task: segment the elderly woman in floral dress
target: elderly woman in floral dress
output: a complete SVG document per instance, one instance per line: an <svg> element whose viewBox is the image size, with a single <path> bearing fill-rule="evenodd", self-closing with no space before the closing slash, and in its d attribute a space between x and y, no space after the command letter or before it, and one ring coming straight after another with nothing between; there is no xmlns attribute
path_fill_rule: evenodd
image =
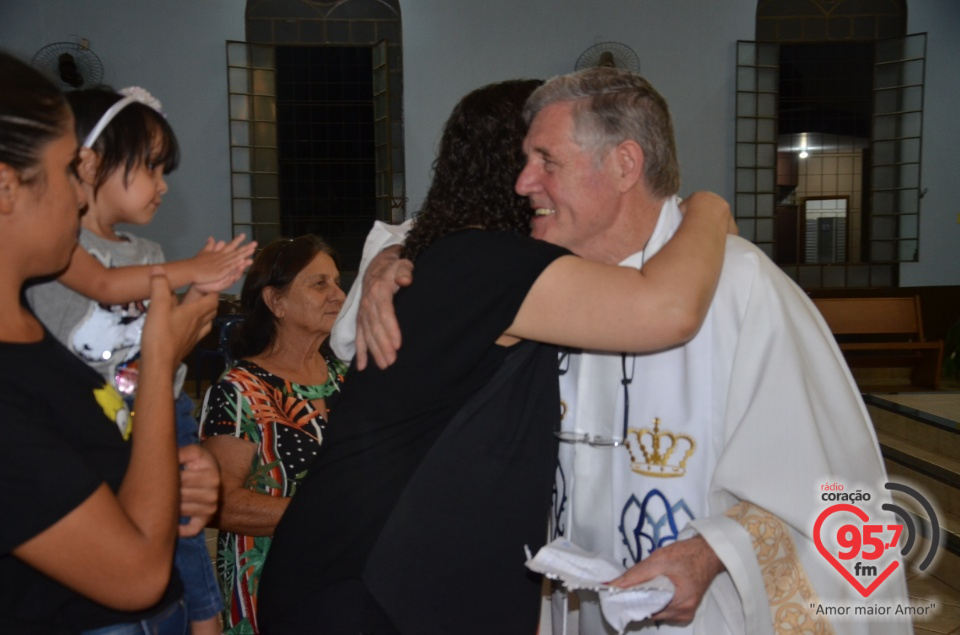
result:
<svg viewBox="0 0 960 635"><path fill-rule="evenodd" d="M270 244L258 255L245 280L241 296L244 317L232 347L237 363L208 391L203 405L200 432L204 447L211 451L222 465L223 505L213 524L219 528L217 571L224 597L224 620L226 633L259 633L256 616L258 579L274 531L310 461L321 445L327 412L326 399L339 390L345 368L335 357L321 353L321 345L329 334L345 297L339 286L339 274L332 250L316 236L309 235L294 239L281 239Z"/></svg>

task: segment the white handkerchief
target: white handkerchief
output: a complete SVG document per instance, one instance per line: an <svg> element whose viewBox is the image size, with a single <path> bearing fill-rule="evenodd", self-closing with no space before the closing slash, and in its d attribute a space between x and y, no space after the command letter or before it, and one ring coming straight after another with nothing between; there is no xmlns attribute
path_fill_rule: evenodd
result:
<svg viewBox="0 0 960 635"><path fill-rule="evenodd" d="M654 614L660 611L670 603L675 591L675 587L667 576L660 575L646 582L628 589L599 591L599 595L601 610L605 619L617 632L622 634L631 622L645 620Z"/></svg>
<svg viewBox="0 0 960 635"><path fill-rule="evenodd" d="M603 615L607 622L621 634L632 621L641 621L663 609L672 599L675 589L668 577L662 575L628 589L613 588L605 583L618 577L624 572L623 568L595 553L588 552L560 537L542 548L531 558L528 550L527 568L553 579L560 580L569 590L586 589L598 591Z"/></svg>

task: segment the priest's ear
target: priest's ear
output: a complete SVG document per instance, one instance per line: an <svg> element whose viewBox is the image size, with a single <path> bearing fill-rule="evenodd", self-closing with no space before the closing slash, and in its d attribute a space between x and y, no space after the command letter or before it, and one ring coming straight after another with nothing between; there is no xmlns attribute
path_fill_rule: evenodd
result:
<svg viewBox="0 0 960 635"><path fill-rule="evenodd" d="M645 156L644 152L640 145L634 140L625 140L613 148L612 155L616 167L618 187L619 191L626 192L630 190L639 182L643 180Z"/></svg>

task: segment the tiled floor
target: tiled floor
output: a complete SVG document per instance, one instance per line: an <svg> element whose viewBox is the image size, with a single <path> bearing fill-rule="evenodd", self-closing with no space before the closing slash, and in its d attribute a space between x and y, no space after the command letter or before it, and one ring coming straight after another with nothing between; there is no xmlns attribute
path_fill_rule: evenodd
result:
<svg viewBox="0 0 960 635"><path fill-rule="evenodd" d="M914 572L908 575L908 587L912 602L916 606L925 606L934 601L937 606L929 617L917 617L914 621L915 632L919 635L936 634L960 635L960 590L933 575L923 572ZM904 393L894 396L884 396L907 407L923 411L951 421L960 422L960 394L956 382L945 382L946 391L935 393ZM960 558L949 558L944 553L937 565L941 571L946 567L960 567ZM949 579L954 580L958 578L955 570Z"/></svg>
<svg viewBox="0 0 960 635"><path fill-rule="evenodd" d="M938 634L960 635L960 590L955 589L934 577L916 573L908 577L908 586L912 604L916 606L926 606L935 601L936 606L929 617L917 617L914 621L914 630L917 635Z"/></svg>

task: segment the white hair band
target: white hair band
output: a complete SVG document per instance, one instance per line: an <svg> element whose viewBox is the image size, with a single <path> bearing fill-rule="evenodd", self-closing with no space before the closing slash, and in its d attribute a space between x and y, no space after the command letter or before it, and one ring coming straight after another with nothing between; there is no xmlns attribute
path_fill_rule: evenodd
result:
<svg viewBox="0 0 960 635"><path fill-rule="evenodd" d="M138 101L134 96L126 96L115 103L103 114L97 123L84 140L82 147L91 148L94 143L106 127L121 110L131 103Z"/></svg>
<svg viewBox="0 0 960 635"><path fill-rule="evenodd" d="M124 95L123 98L114 103L101 117L97 123L84 140L82 147L91 148L94 143L106 127L118 113L131 103L136 102L142 103L163 115L160 102L150 94L147 90L140 87L128 87L120 90L118 94Z"/></svg>

